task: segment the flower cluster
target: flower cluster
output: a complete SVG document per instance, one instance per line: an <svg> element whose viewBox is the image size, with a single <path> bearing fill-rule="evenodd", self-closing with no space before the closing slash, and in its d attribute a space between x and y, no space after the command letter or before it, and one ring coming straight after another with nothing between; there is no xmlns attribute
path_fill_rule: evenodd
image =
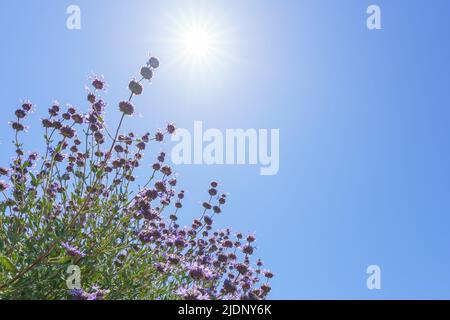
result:
<svg viewBox="0 0 450 320"><path fill-rule="evenodd" d="M176 134L176 125L170 122L164 130L140 134L120 132L124 118L135 113L133 98L142 94L144 90L143 81L152 79L159 64L158 58L151 57L140 71L140 80L132 79L128 86L130 97L117 103L122 118L115 130L111 132L103 119L108 105L103 98L107 85L102 76L92 76L86 100L88 111L84 112L73 106L63 107L55 101L48 110L48 115L41 120L44 133L44 148L42 153L26 152L20 139L27 126L23 123L35 107L27 100L15 112L15 120L10 123L14 133L15 154L9 167L0 167L0 191L4 198L0 203L0 298L68 298L85 300L118 299L265 299L271 289L268 283L273 274L263 269L262 261L254 257L256 236L232 232L229 228L214 230L213 225L227 201L227 195L219 190L219 184L213 180L208 188L208 199L200 206L198 215L189 226L181 226L178 221L186 193L178 188L179 182L163 151L157 154L145 184L136 186L136 171L142 164L145 150L149 151L149 144L163 142L167 135ZM68 266L74 264L80 266L85 291L81 289L67 290L65 282L60 280Z"/></svg>
<svg viewBox="0 0 450 320"><path fill-rule="evenodd" d="M91 293L86 292L82 289L72 289L69 291L71 296L73 300L103 300L105 296L105 295L109 293L109 290L103 290L101 289L97 286L93 286L91 292Z"/></svg>

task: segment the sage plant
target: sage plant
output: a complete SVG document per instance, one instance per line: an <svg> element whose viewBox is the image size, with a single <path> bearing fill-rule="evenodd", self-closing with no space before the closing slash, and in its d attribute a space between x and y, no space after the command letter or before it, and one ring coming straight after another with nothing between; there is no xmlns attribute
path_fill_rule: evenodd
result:
<svg viewBox="0 0 450 320"><path fill-rule="evenodd" d="M3 198L0 204L0 299L78 299L87 300L110 299L265 299L271 289L267 281L274 276L270 271L262 269L263 263L254 257L256 237L233 232L228 228L213 230L214 219L221 214L228 196L220 190L217 182L210 182L205 199L190 227L179 226L178 219L185 197L164 152L154 155L155 159L144 185L137 185L135 171L143 162L144 153L150 143L162 143L169 135L176 134L176 126L170 122L165 129L141 135L121 132L123 122L135 113L134 99L143 93L145 82L152 80L160 61L152 56L140 71L140 77L129 81L129 99L118 102L116 107L121 116L116 129L110 130L103 119L107 105L103 97L106 86L105 79L96 76L91 79L86 101L88 111L83 112L72 106L63 108L56 102L48 110L48 114L41 122L44 132L43 153L25 152L22 140L26 135L26 120L34 109L34 105L27 100L16 110L14 120L10 124L14 134L14 151L10 166L0 167L0 191ZM68 287L66 270L71 266L78 266L80 287Z"/></svg>

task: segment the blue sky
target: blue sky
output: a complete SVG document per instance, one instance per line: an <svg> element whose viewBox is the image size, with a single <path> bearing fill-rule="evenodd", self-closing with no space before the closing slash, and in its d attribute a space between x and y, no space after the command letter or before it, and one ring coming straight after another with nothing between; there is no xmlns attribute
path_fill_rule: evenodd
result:
<svg viewBox="0 0 450 320"><path fill-rule="evenodd" d="M210 179L218 179L229 194L229 204L217 224L246 232L256 231L259 254L276 274L271 298L312 299L450 298L450 235L448 228L450 221L450 144L446 141L449 134L450 35L449 2L444 0L426 1L311 0L307 1L149 1L139 0L117 1L96 0L52 1L18 0L0 3L0 49L2 106L0 113L1 162L7 164L12 152L9 142L12 137L7 125L21 98L31 99L39 108L29 123L28 147L38 148L41 136L31 133L53 100L86 108L84 83L92 72L104 74L110 86L107 96L110 106L108 121L117 122L116 103L127 95L127 83L145 61L149 51L160 57L161 65L152 84L135 103L140 115L126 120L127 129L138 132L153 131L172 120L180 127L191 129L195 120L202 120L205 128L276 128L280 129L280 172L274 176L260 176L257 166L200 166L188 165L176 167L190 203L183 211L185 222L198 213ZM225 39L218 61L206 73L205 66L190 68L175 62L178 54L170 40L178 30L175 26L184 14L193 19L211 19ZM369 291L366 287L366 267L372 264L380 265L382 273L382 290ZM369 31L366 27L366 8L371 4L379 4L382 14L382 30ZM66 7L75 3L81 7L81 30L66 29ZM170 151L171 143L153 147L153 155L160 150Z"/></svg>

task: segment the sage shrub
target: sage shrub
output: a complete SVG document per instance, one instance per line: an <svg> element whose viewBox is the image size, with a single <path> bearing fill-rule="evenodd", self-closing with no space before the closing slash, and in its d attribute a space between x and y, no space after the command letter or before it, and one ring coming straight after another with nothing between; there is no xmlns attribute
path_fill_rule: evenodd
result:
<svg viewBox="0 0 450 320"><path fill-rule="evenodd" d="M256 239L253 234L234 233L228 228L213 230L214 219L221 214L228 196L219 190L219 184L213 180L207 188L206 198L190 226L180 226L177 220L186 197L163 151L156 154L145 184L137 185L135 169L142 165L144 153L151 143L162 143L169 135L176 134L176 126L171 122L162 130L141 134L121 132L123 122L135 113L134 100L143 93L145 82L152 80L160 62L152 56L140 71L139 77L129 82L130 97L117 103L117 110L121 115L118 125L111 131L104 121L105 108L109 108L103 97L107 85L102 76L91 77L86 102L88 110L83 112L72 106L62 107L56 102L48 110L48 115L40 121L45 132L41 153L24 151L23 138L27 136L26 120L36 108L30 101L24 101L14 114L14 119L10 124L13 134L14 153L9 166L0 167L0 190L2 197L0 204L0 299L74 299L87 300L110 299L265 299L271 289L268 283L273 274L263 268L262 261L254 257ZM70 275L66 272L72 266L79 268L79 286L71 287L67 280Z"/></svg>

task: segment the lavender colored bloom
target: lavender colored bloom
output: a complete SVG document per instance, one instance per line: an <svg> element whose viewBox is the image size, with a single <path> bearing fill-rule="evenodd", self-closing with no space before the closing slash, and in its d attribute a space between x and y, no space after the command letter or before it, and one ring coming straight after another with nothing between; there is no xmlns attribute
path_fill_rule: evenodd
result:
<svg viewBox="0 0 450 320"><path fill-rule="evenodd" d="M103 290L98 287L99 286L93 286L92 288L93 292L89 294L88 295L86 300L103 300L105 296L105 295L109 293L109 290Z"/></svg>
<svg viewBox="0 0 450 320"><path fill-rule="evenodd" d="M160 63L158 59L159 58L153 57L151 57L148 62L148 65L155 69L159 67Z"/></svg>
<svg viewBox="0 0 450 320"><path fill-rule="evenodd" d="M197 280L207 279L211 279L213 275L211 271L208 268L198 264L193 264L188 267L188 274L192 279Z"/></svg>
<svg viewBox="0 0 450 320"><path fill-rule="evenodd" d="M129 89L134 95L138 95L142 94L143 90L143 88L142 84L135 80L131 80L129 84Z"/></svg>
<svg viewBox="0 0 450 320"><path fill-rule="evenodd" d="M69 292L69 293L75 301L76 300L86 300L87 298L87 294L83 291L85 290L79 289L71 289Z"/></svg>
<svg viewBox="0 0 450 320"><path fill-rule="evenodd" d="M164 139L164 134L162 132L158 131L155 134L155 140L159 142L162 142Z"/></svg>
<svg viewBox="0 0 450 320"><path fill-rule="evenodd" d="M254 251L254 248L250 245L245 245L242 249L244 253L248 255L252 255Z"/></svg>
<svg viewBox="0 0 450 320"><path fill-rule="evenodd" d="M104 77L95 77L92 82L92 86L97 90L102 90L104 89L106 84L103 78Z"/></svg>
<svg viewBox="0 0 450 320"><path fill-rule="evenodd" d="M26 111L25 111L22 109L17 109L15 112L15 114L18 119L22 119L26 117Z"/></svg>
<svg viewBox="0 0 450 320"><path fill-rule="evenodd" d="M167 131L169 134L173 134L176 130L176 128L174 124L173 123L169 123L167 126Z"/></svg>
<svg viewBox="0 0 450 320"><path fill-rule="evenodd" d="M147 66L143 66L145 67L142 67L140 73L143 78L147 80L151 80L153 76L153 72L151 68Z"/></svg>
<svg viewBox="0 0 450 320"><path fill-rule="evenodd" d="M237 269L239 273L244 274L248 271L248 266L246 264L242 263L239 263L235 264L236 271Z"/></svg>
<svg viewBox="0 0 450 320"><path fill-rule="evenodd" d="M177 290L177 293L182 299L187 300L208 300L209 297L199 288L195 286L191 288L182 287Z"/></svg>
<svg viewBox="0 0 450 320"><path fill-rule="evenodd" d="M96 115L99 115L104 111L105 105L104 101L102 100L100 100L96 102L92 105L93 110L98 114Z"/></svg>
<svg viewBox="0 0 450 320"><path fill-rule="evenodd" d="M66 252L69 256L76 257L84 257L86 256L85 253L84 253L75 247L70 245L67 243L62 243L61 245L66 251Z"/></svg>
<svg viewBox="0 0 450 320"><path fill-rule="evenodd" d="M9 186L5 181L1 180L0 181L0 192L3 192L9 188Z"/></svg>
<svg viewBox="0 0 450 320"><path fill-rule="evenodd" d="M63 135L65 137L70 139L74 137L75 135L75 130L73 129L69 126L63 126L60 130L61 135Z"/></svg>
<svg viewBox="0 0 450 320"><path fill-rule="evenodd" d="M229 279L225 279L224 282L223 287L226 292L231 293L235 293L237 289L236 285Z"/></svg>
<svg viewBox="0 0 450 320"><path fill-rule="evenodd" d="M265 270L262 272L265 277L269 279L274 277L274 275L271 271L267 270Z"/></svg>
<svg viewBox="0 0 450 320"><path fill-rule="evenodd" d="M175 246L179 248L184 248L186 244L184 239L181 237L176 237L174 241Z"/></svg>
<svg viewBox="0 0 450 320"><path fill-rule="evenodd" d="M24 125L20 124L22 123L16 122L12 122L11 124L12 128L16 131L23 131L25 129Z"/></svg>
<svg viewBox="0 0 450 320"><path fill-rule="evenodd" d="M74 114L72 115L72 119L75 123L79 124L82 124L83 122L83 116L79 114Z"/></svg>
<svg viewBox="0 0 450 320"><path fill-rule="evenodd" d="M127 115L133 115L134 111L134 107L132 103L128 101L121 101L119 104L119 110L123 113Z"/></svg>
<svg viewBox="0 0 450 320"><path fill-rule="evenodd" d="M30 102L24 102L22 105L22 109L27 112L30 112L32 110L33 106Z"/></svg>

